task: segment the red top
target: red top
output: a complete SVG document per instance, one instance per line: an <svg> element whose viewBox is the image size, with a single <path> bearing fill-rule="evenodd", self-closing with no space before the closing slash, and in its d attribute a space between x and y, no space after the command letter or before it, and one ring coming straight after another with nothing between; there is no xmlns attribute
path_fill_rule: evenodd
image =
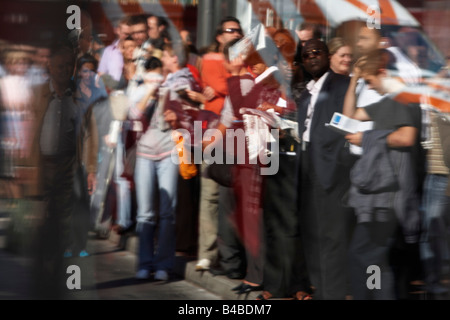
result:
<svg viewBox="0 0 450 320"><path fill-rule="evenodd" d="M202 84L203 88L210 87L215 90L215 96L212 100L205 102L205 110L211 111L219 115L220 115L222 109L224 104L225 98L228 94L228 89L227 80L231 75L226 69L224 65L224 58L223 54L219 53L209 53L203 56L202 63L202 68L201 72Z"/></svg>

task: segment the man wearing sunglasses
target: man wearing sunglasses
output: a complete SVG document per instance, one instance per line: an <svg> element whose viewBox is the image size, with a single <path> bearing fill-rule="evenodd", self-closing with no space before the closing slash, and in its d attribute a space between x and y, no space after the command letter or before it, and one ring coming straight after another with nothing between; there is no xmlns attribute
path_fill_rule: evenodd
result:
<svg viewBox="0 0 450 320"><path fill-rule="evenodd" d="M350 184L349 179L349 171L353 162L345 146L346 142L344 136L329 129L324 124L329 122L335 112L342 112L343 101L349 82L349 77L337 74L330 69L328 48L324 42L316 39L312 39L306 42L302 50L303 63L306 70L314 79L307 83L307 88L296 101L298 108L298 115L299 135L302 140L299 162L299 219L305 254L310 280L315 289L314 299L341 300L346 298L347 270L346 257L353 216L352 210L343 206L342 200Z"/></svg>

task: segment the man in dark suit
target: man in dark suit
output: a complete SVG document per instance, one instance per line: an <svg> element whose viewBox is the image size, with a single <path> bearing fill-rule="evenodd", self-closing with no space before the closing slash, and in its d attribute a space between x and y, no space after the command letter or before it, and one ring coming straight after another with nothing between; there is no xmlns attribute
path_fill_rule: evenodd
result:
<svg viewBox="0 0 450 320"><path fill-rule="evenodd" d="M351 235L353 212L344 205L344 198L350 185L349 178L349 171L353 163L352 158L349 154L344 136L331 130L324 125L330 121L335 112L342 112L343 102L349 82L349 77L334 73L329 67L329 56L327 46L321 40L313 39L306 42L302 51L302 56L305 68L313 77L302 94L296 102L298 107L299 136L303 140L299 160L299 184L298 182L300 224L308 271L311 283L315 288L314 299L345 299L347 293L347 250L349 239Z"/></svg>
<svg viewBox="0 0 450 320"><path fill-rule="evenodd" d="M64 42L56 45L52 49L48 66L50 77L49 81L40 85L35 88L32 129L33 133L33 142L27 165L37 170L36 197L44 203L42 215L43 219L36 233L33 250L34 263L33 270L33 296L45 299L56 299L65 298L66 286L66 268L63 257L68 257L71 244L71 233L73 229L74 191L74 179L76 167L81 167L83 146L96 154L96 148L93 143L95 122L88 118L87 114L83 116L79 107L74 99L73 89L71 78L74 68L75 57L71 45ZM96 162L96 156L92 156L85 164L93 165L92 161ZM85 189L78 192L87 192ZM77 223L80 217L76 217Z"/></svg>

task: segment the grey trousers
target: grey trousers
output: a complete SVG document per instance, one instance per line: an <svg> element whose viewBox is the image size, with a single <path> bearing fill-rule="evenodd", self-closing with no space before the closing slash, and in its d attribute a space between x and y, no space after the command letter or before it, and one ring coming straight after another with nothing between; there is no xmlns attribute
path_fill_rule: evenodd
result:
<svg viewBox="0 0 450 320"><path fill-rule="evenodd" d="M219 185L211 179L205 177L203 173L207 170L207 166L204 162L201 166L200 206L199 217L199 229L198 252L198 259L208 259L213 263L217 262L218 252L217 242L218 222L219 187Z"/></svg>

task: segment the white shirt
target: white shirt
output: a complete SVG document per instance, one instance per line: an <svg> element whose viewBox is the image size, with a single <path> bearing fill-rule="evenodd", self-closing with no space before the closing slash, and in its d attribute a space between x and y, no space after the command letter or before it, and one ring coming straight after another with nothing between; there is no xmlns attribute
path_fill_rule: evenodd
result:
<svg viewBox="0 0 450 320"><path fill-rule="evenodd" d="M375 90L368 87L363 78L359 78L357 82L357 86L355 91L357 96L356 106L357 108L364 107L377 102L381 100L383 97L383 95L381 95Z"/></svg>
<svg viewBox="0 0 450 320"><path fill-rule="evenodd" d="M306 129L303 134L303 141L308 142L310 142L310 130L312 119L314 112L315 105L317 101L318 97L319 94L324 82L329 74L329 72L326 72L319 80L315 81L316 80L311 80L306 86L307 90L309 91L311 95L311 99L309 105L308 104L307 116L305 121L305 125Z"/></svg>
<svg viewBox="0 0 450 320"><path fill-rule="evenodd" d="M364 79L360 78L357 82L356 93L357 97L356 106L358 108L362 108L377 102L381 100L384 96L380 94L375 90L368 87ZM363 121L359 127L360 131L365 131L373 129L373 121ZM362 155L363 151L362 147L357 146L350 143L350 153L357 155Z"/></svg>

